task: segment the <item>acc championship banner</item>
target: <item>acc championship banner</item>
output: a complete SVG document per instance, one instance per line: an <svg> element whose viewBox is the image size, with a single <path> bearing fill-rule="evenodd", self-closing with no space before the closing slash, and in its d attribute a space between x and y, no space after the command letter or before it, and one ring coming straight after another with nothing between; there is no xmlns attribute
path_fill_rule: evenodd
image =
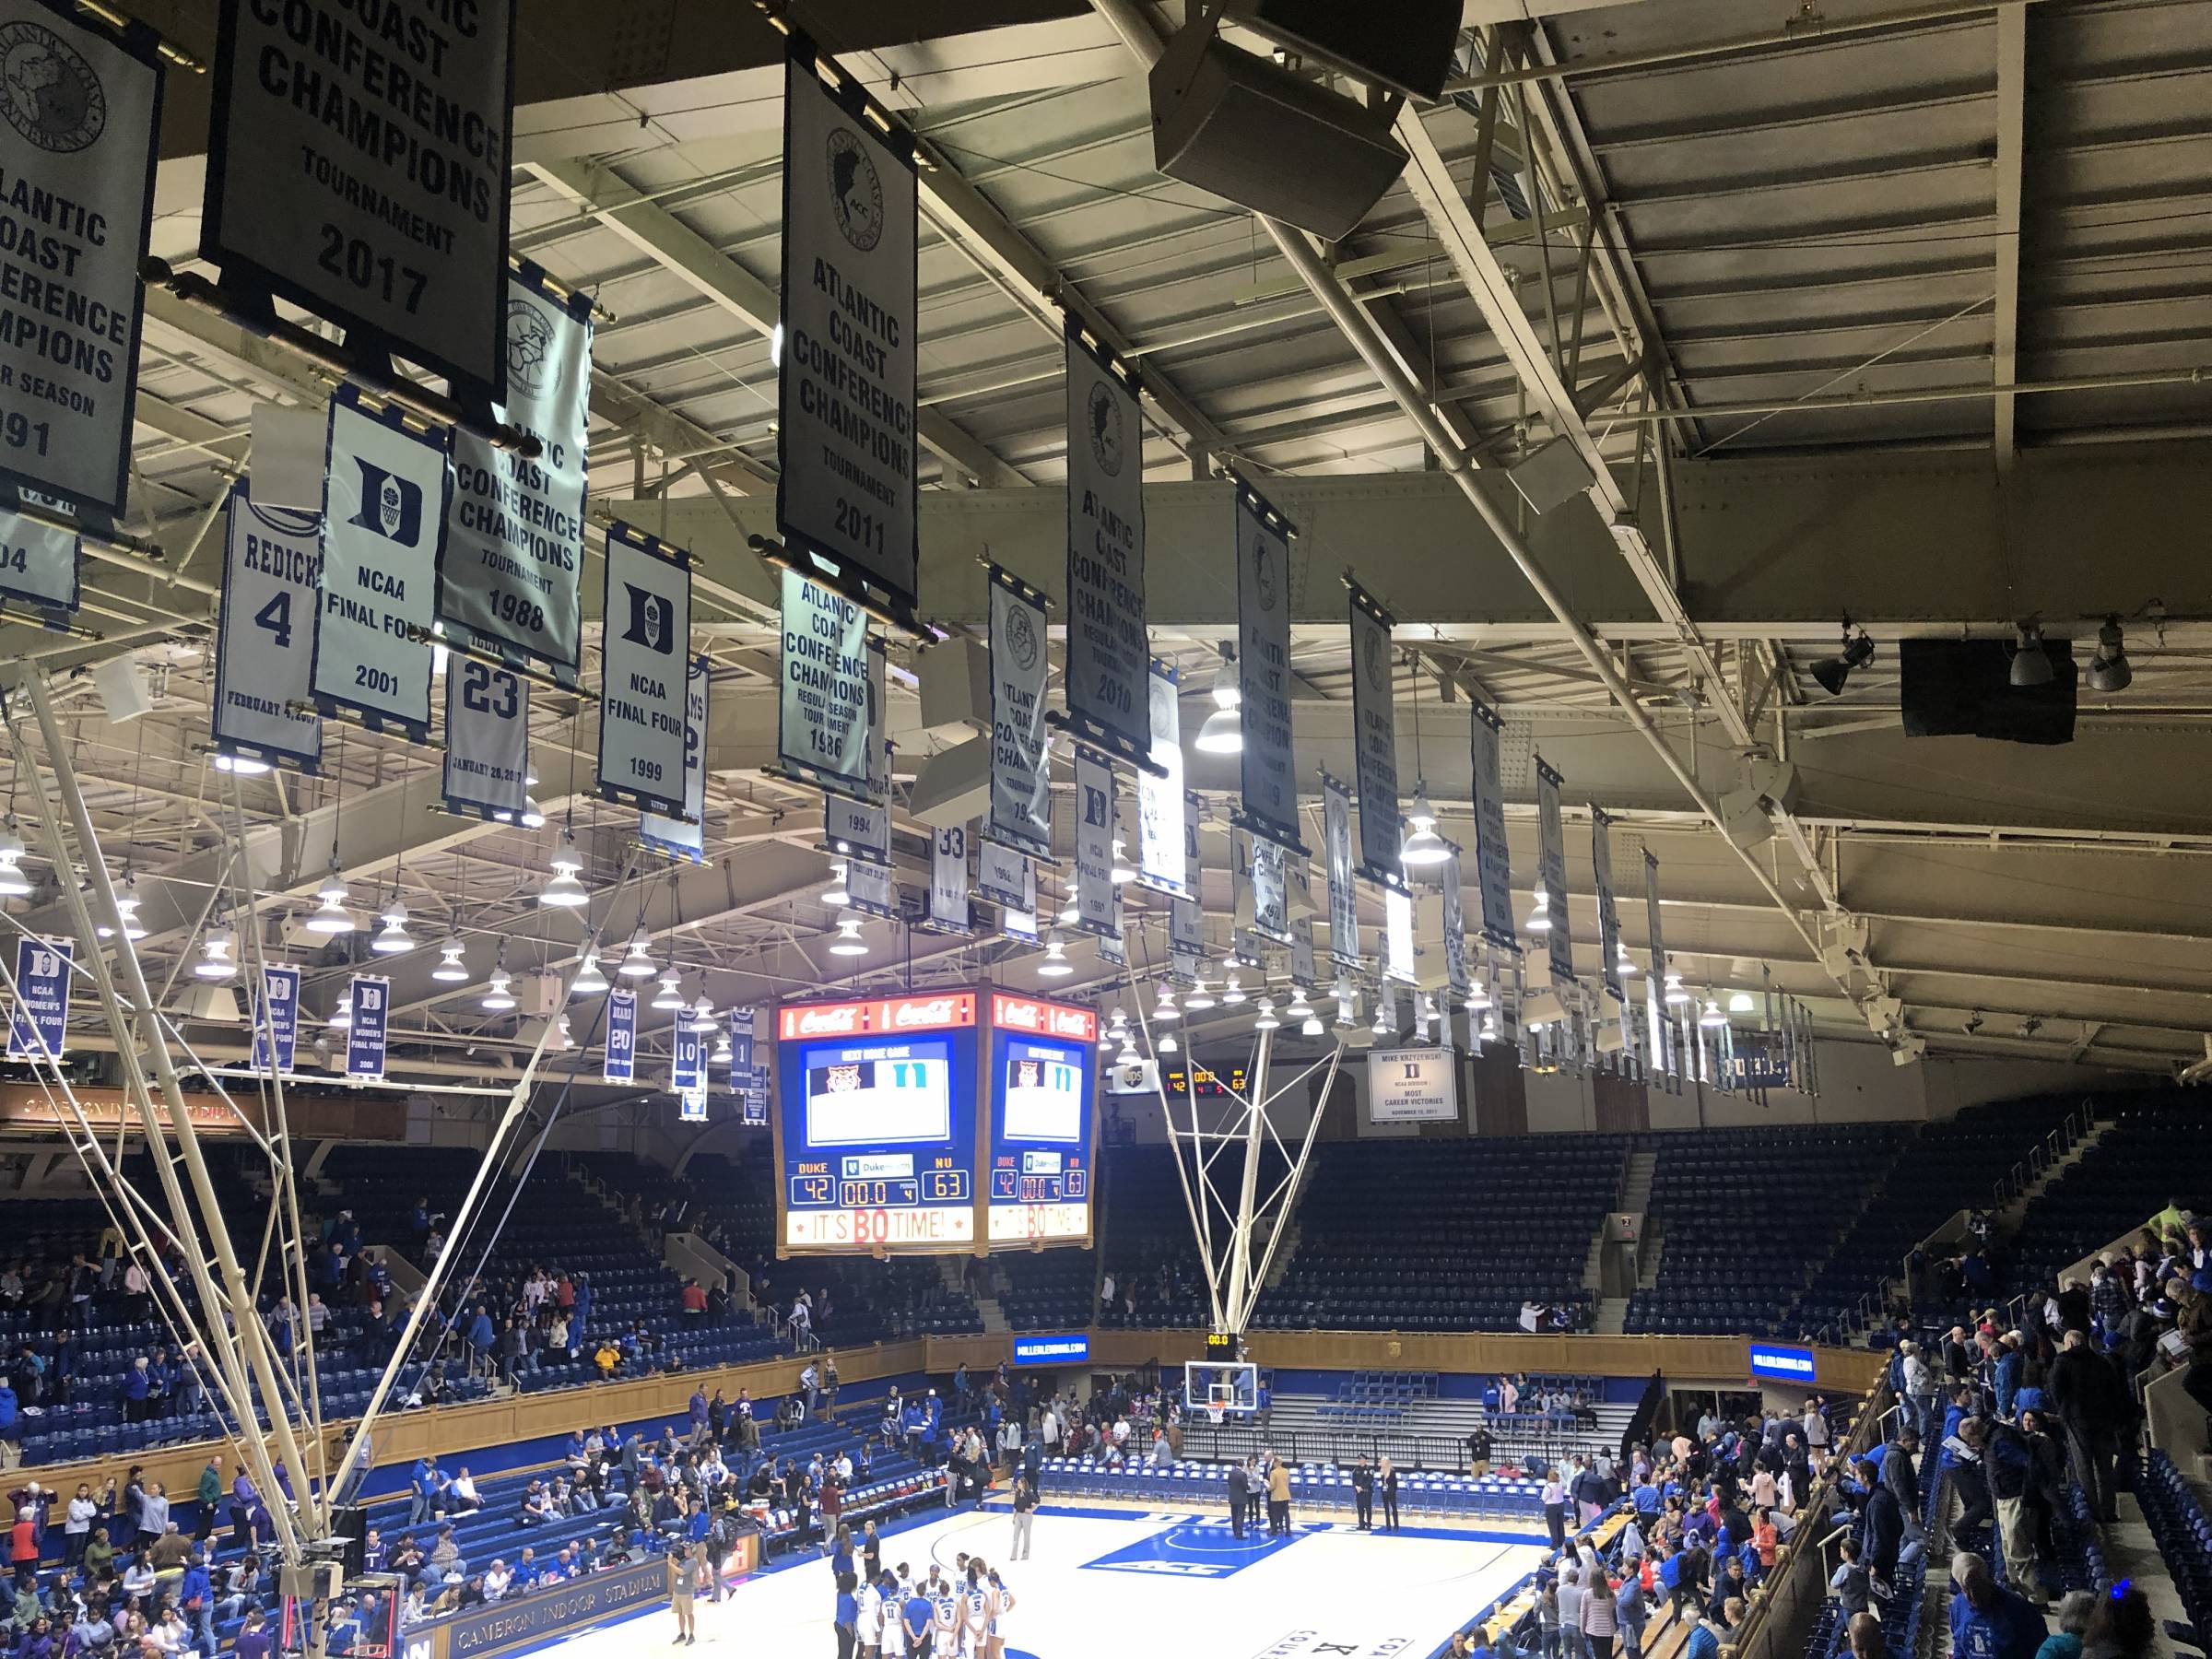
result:
<svg viewBox="0 0 2212 1659"><path fill-rule="evenodd" d="M508 279L504 306L505 404L494 406L495 417L539 439L541 454L528 460L463 428L454 439L456 483L446 554L439 574L438 614L452 629L573 672L581 659L581 604L592 321L588 297L557 292L539 267L527 262Z"/></svg>
<svg viewBox="0 0 2212 1659"><path fill-rule="evenodd" d="M1371 878L1388 884L1405 880L1400 861L1401 829L1393 694L1392 633L1395 619L1357 583L1348 580L1357 790L1362 868Z"/></svg>
<svg viewBox="0 0 2212 1659"><path fill-rule="evenodd" d="M1447 985L1455 1000L1463 1000L1471 993L1473 983L1465 930L1461 867L1461 849L1447 841L1450 851L1441 869L1441 914Z"/></svg>
<svg viewBox="0 0 2212 1659"><path fill-rule="evenodd" d="M634 993L618 989L608 992L606 1008L606 1033L603 1061L603 1082L627 1084L634 1082L637 998Z"/></svg>
<svg viewBox="0 0 2212 1659"><path fill-rule="evenodd" d="M276 1074L288 1076L294 1071L298 1029L298 1009L300 971L297 967L267 966L264 971L264 994L253 999L253 1018L254 1037L250 1065L257 1071L269 1069L273 1041Z"/></svg>
<svg viewBox="0 0 2212 1659"><path fill-rule="evenodd" d="M834 792L825 791L825 833L828 848L841 854L888 867L890 861L890 748L883 735L887 712L887 652L881 641L868 641L867 720L868 741L865 797L858 799Z"/></svg>
<svg viewBox="0 0 2212 1659"><path fill-rule="evenodd" d="M1029 853L1050 855L1050 810L1046 723L1046 603L1041 594L995 565L987 566L990 600L988 652L992 678L991 794L985 835Z"/></svg>
<svg viewBox="0 0 2212 1659"><path fill-rule="evenodd" d="M0 2L0 211L6 218L5 304L0 322L0 478L61 500L74 517L91 508L111 518L124 507L143 303L137 266L147 249L164 75L152 32L135 27L118 34L71 6L35 0Z"/></svg>
<svg viewBox="0 0 2212 1659"><path fill-rule="evenodd" d="M476 659L449 656L446 678L445 733L442 792L446 810L501 821L519 821L526 807L529 684L514 672Z"/></svg>
<svg viewBox="0 0 2212 1659"><path fill-rule="evenodd" d="M1077 735L1141 767L1153 755L1155 734L1147 730L1147 671L1150 657L1145 606L1145 533L1141 419L1135 378L1128 367L1087 335L1072 311L1065 316L1069 533L1065 686L1066 719Z"/></svg>
<svg viewBox="0 0 2212 1659"><path fill-rule="evenodd" d="M1354 863L1351 845L1349 793L1344 784L1324 772L1321 776L1324 799L1324 852L1330 927L1330 959L1338 970L1358 968L1359 960L1357 893L1354 885Z"/></svg>
<svg viewBox="0 0 2212 1659"><path fill-rule="evenodd" d="M683 817L691 594L690 555L618 520L607 529L597 782L601 797L672 816Z"/></svg>
<svg viewBox="0 0 2212 1659"><path fill-rule="evenodd" d="M1289 552L1295 528L1240 477L1235 486L1235 539L1238 582L1241 805L1247 827L1302 854L1307 851L1298 834L1289 675Z"/></svg>
<svg viewBox="0 0 2212 1659"><path fill-rule="evenodd" d="M1158 771L1140 771L1137 779L1139 837L1138 881L1147 887L1172 897L1185 892L1182 823L1185 799L1183 757L1181 741L1177 672L1171 665L1156 660L1151 663L1148 679L1152 759Z"/></svg>
<svg viewBox="0 0 2212 1659"><path fill-rule="evenodd" d="M12 599L46 610L75 614L80 604L81 538L77 534L42 524L0 509L0 598ZM0 457L6 457L5 436L7 418L0 416Z"/></svg>
<svg viewBox="0 0 2212 1659"><path fill-rule="evenodd" d="M384 1076L388 1047L389 979L382 976L356 974L351 979L351 1023L347 1034L346 1073L349 1078L380 1082Z"/></svg>
<svg viewBox="0 0 2212 1659"><path fill-rule="evenodd" d="M1564 995L1575 983L1568 901L1568 892L1559 789L1563 778L1539 757L1535 760L1539 820L1539 877L1545 888L1546 913L1551 924L1545 937L1551 982Z"/></svg>
<svg viewBox="0 0 2212 1659"><path fill-rule="evenodd" d="M1038 901L1036 865L1029 856L987 839L978 838L978 890L986 901L998 905L1001 911L1001 931L1008 936L1033 943L1038 936L1037 909Z"/></svg>
<svg viewBox="0 0 2212 1659"><path fill-rule="evenodd" d="M1625 993L1619 966L1620 938L1609 845L1610 818L1593 804L1593 846L1595 896L1598 912L1601 970L1606 992L1617 1005L1625 1003Z"/></svg>
<svg viewBox="0 0 2212 1659"><path fill-rule="evenodd" d="M971 930L968 871L968 827L951 826L936 830L933 842L932 876L926 924L936 931L965 934Z"/></svg>
<svg viewBox="0 0 2212 1659"><path fill-rule="evenodd" d="M69 978L73 951L71 941L25 935L17 940L14 971L16 999L8 1034L7 1055L10 1060L57 1058L64 1053L70 990Z"/></svg>
<svg viewBox="0 0 2212 1659"><path fill-rule="evenodd" d="M844 596L787 568L782 579L778 769L798 780L865 800L870 798L871 686L866 613ZM1041 626L1038 631L1040 665L1042 660Z"/></svg>
<svg viewBox="0 0 2212 1659"><path fill-rule="evenodd" d="M1200 837L1204 806L1196 792L1185 790L1183 803L1183 879L1186 896L1173 897L1170 902L1170 939L1171 971L1174 977L1187 983L1194 981L1202 967L1205 944Z"/></svg>
<svg viewBox="0 0 2212 1659"><path fill-rule="evenodd" d="M1291 932L1290 979L1299 989L1311 992L1319 983L1315 952L1313 923L1315 909L1312 894L1312 867L1309 859L1287 860L1290 889Z"/></svg>
<svg viewBox="0 0 2212 1659"><path fill-rule="evenodd" d="M1483 937L1494 945L1517 949L1511 877L1510 852L1506 839L1500 759L1501 719L1484 704L1471 700L1471 768L1477 877Z"/></svg>
<svg viewBox="0 0 2212 1659"><path fill-rule="evenodd" d="M247 481L231 488L227 508L226 561L217 640L211 737L218 754L292 763L312 775L320 766L321 720L310 708L315 619L322 559L319 522L314 514L254 506Z"/></svg>
<svg viewBox="0 0 2212 1659"><path fill-rule="evenodd" d="M788 42L785 80L782 274L782 344L779 364L780 460L776 521L793 553L825 558L840 571L839 585L853 595L872 584L910 610L915 600L918 559L916 387L918 327L916 298L917 195L912 136L900 126L877 126L864 91L839 73L835 89L824 82L812 41L794 30Z"/></svg>
<svg viewBox="0 0 2212 1659"><path fill-rule="evenodd" d="M452 483L449 427L426 437L408 425L395 405L371 411L359 389L347 382L335 392L330 406L321 540L321 593L313 631L311 688L322 710L350 709L373 729L395 729L413 741L427 742L430 715L432 599Z"/></svg>
<svg viewBox="0 0 2212 1659"><path fill-rule="evenodd" d="M1076 781L1078 809L1075 835L1078 928L1092 935L1110 935L1117 933L1118 907L1112 875L1112 845L1115 830L1114 776L1110 760L1079 744L1076 755Z"/></svg>
<svg viewBox="0 0 2212 1659"><path fill-rule="evenodd" d="M513 28L512 0L388 0L377 6L305 0L284 6L228 0L220 12L200 252L233 288L263 286L347 328L394 343L399 355L481 389L496 403L507 394L500 313L508 252Z"/></svg>
<svg viewBox="0 0 2212 1659"><path fill-rule="evenodd" d="M650 812L641 816L640 836L644 844L671 857L703 864L706 769L703 747L709 727L708 700L711 666L709 654L702 653L692 658L687 675L683 818Z"/></svg>

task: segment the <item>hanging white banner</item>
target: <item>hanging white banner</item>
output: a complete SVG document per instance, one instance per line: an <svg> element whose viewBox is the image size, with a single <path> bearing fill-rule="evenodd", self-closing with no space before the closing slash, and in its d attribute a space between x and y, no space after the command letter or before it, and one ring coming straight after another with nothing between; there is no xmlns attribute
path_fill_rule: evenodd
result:
<svg viewBox="0 0 2212 1659"><path fill-rule="evenodd" d="M929 926L938 931L965 935L973 929L970 900L968 854L970 837L968 826L951 826L936 830L933 843L932 875L927 914Z"/></svg>
<svg viewBox="0 0 2212 1659"><path fill-rule="evenodd" d="M1644 868L1647 917L1649 975L1653 982L1663 984L1669 969L1662 932L1659 865L1656 857L1647 846L1644 852Z"/></svg>
<svg viewBox="0 0 2212 1659"><path fill-rule="evenodd" d="M1357 583L1348 580L1356 777L1362 870L1372 879L1388 883L1404 880L1399 854L1402 841L1399 782L1395 747L1392 635L1395 619Z"/></svg>
<svg viewBox="0 0 2212 1659"><path fill-rule="evenodd" d="M359 388L347 382L331 399L321 534L322 589L313 632L312 692L323 710L349 709L374 729L396 729L414 742L427 741L430 718L432 602L452 486L450 427L424 435L409 425L395 405L370 411Z"/></svg>
<svg viewBox="0 0 2212 1659"><path fill-rule="evenodd" d="M446 810L506 822L517 821L525 813L528 771L529 686L520 675L474 658L449 657L446 677L445 730L442 794Z"/></svg>
<svg viewBox="0 0 2212 1659"><path fill-rule="evenodd" d="M0 509L0 599L13 600L45 610L74 614L80 605L81 538L76 534ZM0 416L0 435L5 433L6 418Z"/></svg>
<svg viewBox="0 0 2212 1659"><path fill-rule="evenodd" d="M672 816L683 815L691 594L691 561L688 553L617 520L606 534L597 785L601 797Z"/></svg>
<svg viewBox="0 0 2212 1659"><path fill-rule="evenodd" d="M1329 957L1339 970L1358 968L1359 961L1357 890L1354 885L1354 861L1351 844L1349 793L1344 784L1325 773L1321 775L1324 802L1324 853L1330 926Z"/></svg>
<svg viewBox="0 0 2212 1659"><path fill-rule="evenodd" d="M384 1076L388 1055L389 980L382 976L355 974L350 979L351 1021L347 1032L346 1074L350 1080L381 1081Z"/></svg>
<svg viewBox="0 0 2212 1659"><path fill-rule="evenodd" d="M1299 989L1311 992L1319 983L1314 944L1314 904L1312 892L1312 867L1309 860L1300 858L1287 861L1290 893L1290 978Z"/></svg>
<svg viewBox="0 0 2212 1659"><path fill-rule="evenodd" d="M1288 618L1290 605L1290 546L1296 533L1288 522L1241 478L1236 484L1234 525L1238 583L1241 806L1246 826L1302 854L1306 851L1298 832L1297 794L1294 777Z"/></svg>
<svg viewBox="0 0 2212 1659"><path fill-rule="evenodd" d="M882 590L898 608L912 610L916 594L918 541L916 184L912 135L899 125L878 126L865 92L828 63L818 69L814 42L794 30L787 41L782 178L778 526L794 556L828 559L840 570L834 584L857 598L865 586ZM823 68L837 77L835 89L823 82Z"/></svg>
<svg viewBox="0 0 2212 1659"><path fill-rule="evenodd" d="M1462 851L1457 845L1448 842L1449 853L1441 870L1443 943L1447 983L1454 1000L1465 1001L1473 986L1465 925L1461 867Z"/></svg>
<svg viewBox="0 0 2212 1659"><path fill-rule="evenodd" d="M507 391L494 417L540 440L541 453L531 459L495 445L464 426L454 439L455 486L447 546L439 578L438 614L453 630L573 672L581 661L581 605L592 324L589 297L558 290L539 267L526 261L508 279L503 324Z"/></svg>
<svg viewBox="0 0 2212 1659"><path fill-rule="evenodd" d="M987 567L990 605L988 652L992 676L991 795L985 835L1031 854L1050 856L1051 806L1045 693L1047 681L1046 608L1042 594L994 565Z"/></svg>
<svg viewBox="0 0 2212 1659"><path fill-rule="evenodd" d="M1171 665L1154 660L1147 679L1150 700L1151 758L1159 770L1138 771L1139 854L1136 877L1144 886L1173 897L1184 893L1182 817L1185 800L1183 755L1180 736L1178 677Z"/></svg>
<svg viewBox="0 0 2212 1659"><path fill-rule="evenodd" d="M1385 915L1383 972L1388 979L1410 985L1417 981L1414 902L1410 892L1394 887L1383 889Z"/></svg>
<svg viewBox="0 0 2212 1659"><path fill-rule="evenodd" d="M232 288L265 288L444 376L470 381L495 402L503 397L506 363L500 324L508 249L514 26L511 0L415 0L401 6L327 7L229 0L222 7L214 76L200 250Z"/></svg>
<svg viewBox="0 0 2212 1659"><path fill-rule="evenodd" d="M1001 931L1010 937L1031 942L1038 938L1038 884L1035 862L1028 855L987 839L978 838L978 890L984 900L1001 907Z"/></svg>
<svg viewBox="0 0 2212 1659"><path fill-rule="evenodd" d="M670 857L694 863L703 863L706 773L705 742L710 724L708 706L711 658L702 652L692 658L687 676L684 781L684 819L648 811L641 816L640 837L643 844Z"/></svg>
<svg viewBox="0 0 2212 1659"><path fill-rule="evenodd" d="M1476 828L1476 865L1483 936L1492 944L1511 948L1517 948L1509 847L1506 840L1500 749L1501 719L1484 704L1471 700L1471 770L1474 819Z"/></svg>
<svg viewBox="0 0 2212 1659"><path fill-rule="evenodd" d="M856 799L836 792L825 792L826 846L835 853L880 865L888 865L891 854L890 809L890 749L883 735L888 711L887 653L882 641L869 640L867 654L868 759L865 798Z"/></svg>
<svg viewBox="0 0 2212 1659"><path fill-rule="evenodd" d="M1076 753L1077 818L1075 838L1077 908L1077 926L1088 933L1110 936L1117 932L1118 907L1112 875L1112 844L1116 827L1115 781L1112 762L1097 752L1078 744Z"/></svg>
<svg viewBox="0 0 2212 1659"><path fill-rule="evenodd" d="M1377 1124L1456 1120L1460 1114L1457 1092L1457 1062L1449 1048L1418 1047L1410 1049L1370 1050L1367 1064L1370 1121Z"/></svg>
<svg viewBox="0 0 2212 1659"><path fill-rule="evenodd" d="M1100 960L1115 967L1127 967L1126 941L1124 932L1124 910L1122 889L1118 884L1109 884L1110 931L1099 936L1095 947Z"/></svg>
<svg viewBox="0 0 2212 1659"><path fill-rule="evenodd" d="M1619 964L1620 938L1609 842L1610 818L1593 804L1593 849L1595 898L1598 912L1601 969L1605 992L1617 1005L1626 1001Z"/></svg>
<svg viewBox="0 0 2212 1659"><path fill-rule="evenodd" d="M1266 838L1238 830L1234 834L1236 859L1233 873L1237 879L1236 924L1274 944L1289 944L1290 935L1288 889L1284 850Z"/></svg>
<svg viewBox="0 0 2212 1659"><path fill-rule="evenodd" d="M250 500L249 484L234 484L228 500L224 577L217 638L210 737L218 753L271 763L288 762L312 774L319 768L322 724L310 709L315 615L322 561L319 522L314 514L256 507Z"/></svg>
<svg viewBox="0 0 2212 1659"><path fill-rule="evenodd" d="M1204 914L1200 838L1205 807L1196 791L1185 790L1183 801L1183 879L1186 896L1171 899L1169 918L1171 971L1175 977L1186 982L1195 978L1202 965L1204 949Z"/></svg>
<svg viewBox="0 0 2212 1659"><path fill-rule="evenodd" d="M114 517L125 510L143 304L138 262L147 253L164 73L154 31L135 26L118 32L76 6L32 0L0 2L0 204L7 227L0 293L0 477L65 503L70 516Z"/></svg>
<svg viewBox="0 0 2212 1659"><path fill-rule="evenodd" d="M856 860L848 865L847 888L853 910L888 920L900 920L900 893L895 873L889 865Z"/></svg>
<svg viewBox="0 0 2212 1659"><path fill-rule="evenodd" d="M618 989L609 992L606 1006L606 1034L603 1060L603 1082L630 1084L635 1077L637 997L633 992Z"/></svg>
<svg viewBox="0 0 2212 1659"><path fill-rule="evenodd" d="M65 1052L73 943L68 940L26 935L18 938L15 955L15 1000L10 1020L6 1051L9 1060L59 1059Z"/></svg>
<svg viewBox="0 0 2212 1659"><path fill-rule="evenodd" d="M1154 735L1147 726L1145 512L1141 417L1134 373L1095 343L1087 345L1080 322L1072 311L1065 314L1068 538L1065 718L1075 735L1124 760L1142 764L1153 755Z"/></svg>
<svg viewBox="0 0 2212 1659"><path fill-rule="evenodd" d="M867 614L842 595L787 568L782 580L778 769L794 779L865 800L869 798L871 709Z"/></svg>
<svg viewBox="0 0 2212 1659"><path fill-rule="evenodd" d="M1546 913L1551 924L1543 940L1548 957L1550 982L1565 995L1575 982L1568 900L1567 872L1559 794L1562 777L1539 757L1535 762L1539 819L1539 875L1545 889Z"/></svg>

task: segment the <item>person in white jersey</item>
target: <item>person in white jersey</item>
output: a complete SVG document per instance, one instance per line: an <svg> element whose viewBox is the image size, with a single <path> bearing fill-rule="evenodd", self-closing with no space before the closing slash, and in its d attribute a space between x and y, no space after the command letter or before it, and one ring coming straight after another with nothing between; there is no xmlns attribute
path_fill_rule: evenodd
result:
<svg viewBox="0 0 2212 1659"><path fill-rule="evenodd" d="M877 1659L881 1645L884 1606L883 1591L877 1583L871 1581L861 1583L857 1591L856 1651L861 1659Z"/></svg>
<svg viewBox="0 0 2212 1659"><path fill-rule="evenodd" d="M1008 1615L1016 1605L1017 1598L996 1571L988 1573L988 1582L993 1600L993 1610L988 1648L983 1659L1004 1659L1008 1635Z"/></svg>
<svg viewBox="0 0 2212 1659"><path fill-rule="evenodd" d="M961 1588L955 1583L939 1580L933 1584L931 1592L937 1606L934 1640L935 1659L965 1659L965 1606Z"/></svg>
<svg viewBox="0 0 2212 1659"><path fill-rule="evenodd" d="M981 1558L971 1558L969 1561L965 1586L962 1594L966 1653L972 1659L983 1659L989 1651L993 1611L992 1594L984 1576L985 1565Z"/></svg>

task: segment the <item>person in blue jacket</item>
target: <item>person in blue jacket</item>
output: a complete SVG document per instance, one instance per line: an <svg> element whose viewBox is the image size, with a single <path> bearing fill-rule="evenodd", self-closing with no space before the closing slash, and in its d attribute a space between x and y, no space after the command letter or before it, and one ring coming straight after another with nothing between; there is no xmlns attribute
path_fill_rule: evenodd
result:
<svg viewBox="0 0 2212 1659"><path fill-rule="evenodd" d="M1954 1560L1953 1576L1958 1585L1949 1611L1953 1659L2033 1659L2048 1633L2044 1618L2020 1594L1997 1584L1986 1560L1973 1552L1961 1552Z"/></svg>
<svg viewBox="0 0 2212 1659"><path fill-rule="evenodd" d="M7 1438L17 1423L18 1412L18 1395L4 1376L0 1376L0 1438Z"/></svg>
<svg viewBox="0 0 2212 1659"><path fill-rule="evenodd" d="M912 1586L901 1609L900 1619L907 1634L906 1653L911 1656L921 1656L928 1653L937 1616L935 1600L926 1594L922 1584L917 1583Z"/></svg>
<svg viewBox="0 0 2212 1659"><path fill-rule="evenodd" d="M214 1596L205 1549L194 1547L176 1590L177 1605L194 1629L200 1653L212 1656L218 1650L213 1620Z"/></svg>

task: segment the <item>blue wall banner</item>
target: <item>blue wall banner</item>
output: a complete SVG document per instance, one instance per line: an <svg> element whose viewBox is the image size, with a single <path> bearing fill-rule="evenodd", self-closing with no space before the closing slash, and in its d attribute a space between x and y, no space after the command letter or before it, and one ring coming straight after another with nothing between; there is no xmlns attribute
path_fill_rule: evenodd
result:
<svg viewBox="0 0 2212 1659"><path fill-rule="evenodd" d="M529 683L513 671L457 654L448 658L441 793L447 812L508 822L518 821L526 810L529 731Z"/></svg>
<svg viewBox="0 0 2212 1659"><path fill-rule="evenodd" d="M265 968L265 996L256 998L253 1015L254 1036L250 1065L255 1071L269 1070L272 1039L277 1075L289 1076L294 1071L298 1029L299 994L301 974L298 967L271 965Z"/></svg>
<svg viewBox="0 0 2212 1659"><path fill-rule="evenodd" d="M676 817L683 817L691 598L690 554L618 520L607 526L596 786L601 797Z"/></svg>
<svg viewBox="0 0 2212 1659"><path fill-rule="evenodd" d="M635 1081L635 1050L637 999L634 993L613 989L608 994L606 1011L607 1027L603 1063L603 1082L629 1084Z"/></svg>
<svg viewBox="0 0 2212 1659"><path fill-rule="evenodd" d="M1060 1335L1017 1335L1013 1340L1013 1365L1022 1366L1082 1364L1088 1362L1089 1356L1088 1333Z"/></svg>
<svg viewBox="0 0 2212 1659"><path fill-rule="evenodd" d="M1812 1347L1753 1340L1747 1343L1747 1375L1753 1379L1777 1381L1810 1386L1816 1381L1817 1357Z"/></svg>
<svg viewBox="0 0 2212 1659"><path fill-rule="evenodd" d="M241 480L229 494L224 576L217 639L211 736L218 753L295 765L312 775L319 767L322 722L309 705L322 559L318 515L253 505L248 482Z"/></svg>
<svg viewBox="0 0 2212 1659"><path fill-rule="evenodd" d="M69 978L74 947L69 940L28 936L18 938L14 971L16 996L8 1034L7 1057L12 1060L57 1058L64 1053L70 990Z"/></svg>
<svg viewBox="0 0 2212 1659"><path fill-rule="evenodd" d="M1293 525L1241 477L1236 482L1233 527L1238 594L1241 806L1243 826L1303 856L1308 852L1298 831L1298 802L1294 773L1289 625Z"/></svg>
<svg viewBox="0 0 2212 1659"><path fill-rule="evenodd" d="M351 1024L347 1034L346 1071L349 1079L381 1081L384 1075L388 1050L389 978L358 973L351 978Z"/></svg>

